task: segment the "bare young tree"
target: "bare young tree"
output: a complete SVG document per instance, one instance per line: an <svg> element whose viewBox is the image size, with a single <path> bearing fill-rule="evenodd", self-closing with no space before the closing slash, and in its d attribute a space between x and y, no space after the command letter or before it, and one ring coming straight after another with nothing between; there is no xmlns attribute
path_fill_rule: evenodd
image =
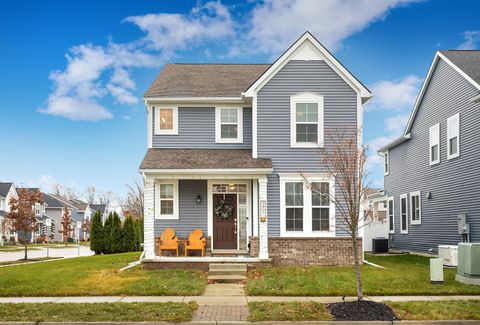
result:
<svg viewBox="0 0 480 325"><path fill-rule="evenodd" d="M63 228L58 231L63 235L63 240L65 243L66 246L68 242L68 238L70 238L72 234L73 229L72 224L72 219L70 211L66 206L64 212L62 216L61 223L62 227Z"/></svg>
<svg viewBox="0 0 480 325"><path fill-rule="evenodd" d="M37 219L35 213L35 204L43 204L43 194L38 190L30 191L24 188L19 189L18 198L12 197L9 202L10 211L6 216L9 223L9 227L15 232L22 232L24 236L24 243L25 247L24 254L24 259L27 260L27 240L28 233L36 231L37 225Z"/></svg>
<svg viewBox="0 0 480 325"><path fill-rule="evenodd" d="M100 191L98 195L100 205L101 204L103 204L107 206L112 202L114 195L112 191Z"/></svg>
<svg viewBox="0 0 480 325"><path fill-rule="evenodd" d="M135 181L134 185L127 184L126 186L128 190L126 197L123 201L122 204L125 214L134 218L143 218L144 208L144 193L143 186L136 181Z"/></svg>
<svg viewBox="0 0 480 325"><path fill-rule="evenodd" d="M96 199L96 188L93 186L87 186L84 193L86 202L90 204L94 204Z"/></svg>
<svg viewBox="0 0 480 325"><path fill-rule="evenodd" d="M63 189L63 196L70 200L72 199L76 199L78 198L78 194L76 188L73 186L64 186Z"/></svg>
<svg viewBox="0 0 480 325"><path fill-rule="evenodd" d="M341 220L339 227L346 231L351 238L354 260L354 265L357 288L357 294L358 300L363 300L363 289L361 277L360 260L359 230L366 225L365 220L369 211L362 211L361 202L364 196L367 187L369 173L366 169L367 156L365 148L358 145L357 133L352 131L338 129L331 133L328 139L329 146L320 150L322 158L322 165L326 167L329 176L336 180L335 195L330 191L326 192L324 188L314 186L304 177L309 187L315 192L328 197L334 204Z"/></svg>
<svg viewBox="0 0 480 325"><path fill-rule="evenodd" d="M85 237L89 237L90 233L90 227L91 227L90 223L90 219L86 218L82 221L82 227L81 227L84 234L84 237L85 241L87 238Z"/></svg>
<svg viewBox="0 0 480 325"><path fill-rule="evenodd" d="M51 185L51 190L54 195L62 195L63 193L63 186L59 183L57 182Z"/></svg>

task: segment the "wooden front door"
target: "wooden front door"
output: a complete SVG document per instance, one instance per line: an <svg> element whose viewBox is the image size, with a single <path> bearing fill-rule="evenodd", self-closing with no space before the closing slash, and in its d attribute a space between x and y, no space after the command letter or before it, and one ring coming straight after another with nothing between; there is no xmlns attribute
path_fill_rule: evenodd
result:
<svg viewBox="0 0 480 325"><path fill-rule="evenodd" d="M213 194L213 249L237 249L237 194ZM225 199L230 205L234 206L231 214L229 218L223 219L218 217L215 211L220 202Z"/></svg>

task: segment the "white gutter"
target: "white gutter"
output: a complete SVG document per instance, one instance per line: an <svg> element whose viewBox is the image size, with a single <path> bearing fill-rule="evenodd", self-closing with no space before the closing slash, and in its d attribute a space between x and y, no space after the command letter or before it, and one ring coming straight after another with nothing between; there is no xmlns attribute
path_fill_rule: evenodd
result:
<svg viewBox="0 0 480 325"><path fill-rule="evenodd" d="M405 135L403 135L401 136L387 144L382 147L378 149L377 148L377 153L381 153L387 151L387 150L396 146L410 139L411 138L411 134L409 133Z"/></svg>

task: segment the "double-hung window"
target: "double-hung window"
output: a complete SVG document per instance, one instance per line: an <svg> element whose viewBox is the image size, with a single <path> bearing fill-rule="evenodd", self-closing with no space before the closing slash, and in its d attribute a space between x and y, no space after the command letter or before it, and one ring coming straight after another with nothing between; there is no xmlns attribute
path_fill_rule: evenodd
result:
<svg viewBox="0 0 480 325"><path fill-rule="evenodd" d="M388 150L384 152L384 175L388 175L389 173L389 152Z"/></svg>
<svg viewBox="0 0 480 325"><path fill-rule="evenodd" d="M440 124L437 124L429 128L429 137L430 165L438 164L440 161Z"/></svg>
<svg viewBox="0 0 480 325"><path fill-rule="evenodd" d="M304 93L291 96L291 147L323 147L323 96L312 93Z"/></svg>
<svg viewBox="0 0 480 325"><path fill-rule="evenodd" d="M178 180L173 180L171 181L161 181L156 184L156 210L155 217L158 219L178 219Z"/></svg>
<svg viewBox="0 0 480 325"><path fill-rule="evenodd" d="M411 201L410 208L411 224L413 225L417 224L421 224L421 195L419 191L415 192L410 193L410 203Z"/></svg>
<svg viewBox="0 0 480 325"><path fill-rule="evenodd" d="M223 108L217 106L215 115L216 123L215 135L217 143L243 143L243 109L236 107L229 107Z"/></svg>
<svg viewBox="0 0 480 325"><path fill-rule="evenodd" d="M459 132L459 115L458 113L453 116L447 119L447 158L449 159L453 158L458 157L460 153Z"/></svg>
<svg viewBox="0 0 480 325"><path fill-rule="evenodd" d="M329 182L312 182L311 186L312 198L312 231L329 231L330 229L329 218L330 220L330 197Z"/></svg>
<svg viewBox="0 0 480 325"><path fill-rule="evenodd" d="M395 233L394 214L394 197L390 197L388 198L387 211L388 215L389 231L390 234L394 234Z"/></svg>
<svg viewBox="0 0 480 325"><path fill-rule="evenodd" d="M407 218L408 205L407 194L403 194L401 195L400 196L400 229L402 234L408 234L408 216Z"/></svg>
<svg viewBox="0 0 480 325"><path fill-rule="evenodd" d="M303 182L285 182L285 198L286 220L286 231L303 231L304 211Z"/></svg>
<svg viewBox="0 0 480 325"><path fill-rule="evenodd" d="M173 135L178 134L178 107L154 107L155 115L155 134L160 135Z"/></svg>

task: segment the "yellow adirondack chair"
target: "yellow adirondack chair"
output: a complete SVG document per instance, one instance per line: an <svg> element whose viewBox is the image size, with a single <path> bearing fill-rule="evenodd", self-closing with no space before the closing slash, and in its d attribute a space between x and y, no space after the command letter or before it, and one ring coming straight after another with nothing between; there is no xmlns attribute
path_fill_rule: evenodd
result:
<svg viewBox="0 0 480 325"><path fill-rule="evenodd" d="M185 255L186 257L188 255L188 251L196 250L200 250L201 252L201 256L204 256L206 244L206 238L203 237L203 233L202 230L197 228L192 232L190 234L188 239L185 243Z"/></svg>
<svg viewBox="0 0 480 325"><path fill-rule="evenodd" d="M178 256L179 254L179 250L178 237L175 236L175 231L171 228L166 228L162 233L160 237L157 242L157 247L161 257L162 255L162 251L165 250L172 250L176 251L176 255Z"/></svg>

